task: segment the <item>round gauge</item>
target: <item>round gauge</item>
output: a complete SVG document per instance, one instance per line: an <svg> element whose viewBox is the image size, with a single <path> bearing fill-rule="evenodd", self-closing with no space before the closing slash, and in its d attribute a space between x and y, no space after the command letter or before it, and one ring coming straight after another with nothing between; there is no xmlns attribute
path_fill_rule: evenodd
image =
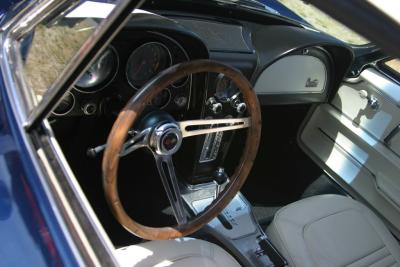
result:
<svg viewBox="0 0 400 267"><path fill-rule="evenodd" d="M171 85L176 88L184 86L188 81L189 80L189 76L185 76L187 77L184 77L180 79L173 84Z"/></svg>
<svg viewBox="0 0 400 267"><path fill-rule="evenodd" d="M171 55L169 51L166 46L160 43L156 42L153 42L144 44L133 51L128 60L126 71L127 78L130 85L136 89L140 89L143 85L157 74L171 65Z"/></svg>
<svg viewBox="0 0 400 267"><path fill-rule="evenodd" d="M53 114L60 116L65 115L70 112L73 108L75 104L75 99L73 94L69 92L67 92L63 97L61 101L58 105L53 111Z"/></svg>
<svg viewBox="0 0 400 267"><path fill-rule="evenodd" d="M118 57L116 52L114 48L108 47L95 61L83 75L79 79L75 86L78 91L87 92L94 92L99 90L112 80L112 78L116 73L118 66Z"/></svg>
<svg viewBox="0 0 400 267"><path fill-rule="evenodd" d="M168 89L164 89L152 100L151 104L156 107L161 108L165 107L169 102L171 97L171 94L169 90Z"/></svg>

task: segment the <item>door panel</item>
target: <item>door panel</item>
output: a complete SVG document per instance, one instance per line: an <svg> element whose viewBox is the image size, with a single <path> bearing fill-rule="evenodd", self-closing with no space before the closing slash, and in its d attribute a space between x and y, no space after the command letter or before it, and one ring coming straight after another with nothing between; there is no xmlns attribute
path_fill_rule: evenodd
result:
<svg viewBox="0 0 400 267"><path fill-rule="evenodd" d="M396 234L400 233L400 131L392 136L390 142L387 142L387 138L400 123L400 86L376 69L369 68L363 71L358 79L354 79L343 83L331 104L324 104L317 107L305 124L300 134L299 142L303 147L321 166L325 170L341 184L355 192L379 214L387 220L392 229Z"/></svg>

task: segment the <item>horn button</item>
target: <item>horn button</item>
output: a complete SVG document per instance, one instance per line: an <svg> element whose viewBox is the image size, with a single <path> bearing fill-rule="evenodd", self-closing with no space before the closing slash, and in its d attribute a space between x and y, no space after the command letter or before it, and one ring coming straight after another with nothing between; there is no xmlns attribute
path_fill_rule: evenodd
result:
<svg viewBox="0 0 400 267"><path fill-rule="evenodd" d="M182 141L182 135L178 125L171 123L165 123L155 128L152 134L151 139L151 145L152 147L158 155L172 155L178 151L181 145Z"/></svg>

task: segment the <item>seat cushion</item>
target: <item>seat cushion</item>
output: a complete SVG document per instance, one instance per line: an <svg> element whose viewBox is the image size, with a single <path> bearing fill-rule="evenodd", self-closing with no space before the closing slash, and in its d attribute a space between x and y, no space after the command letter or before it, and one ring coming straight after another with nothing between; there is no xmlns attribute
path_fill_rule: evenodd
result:
<svg viewBox="0 0 400 267"><path fill-rule="evenodd" d="M116 250L116 256L121 266L125 266L129 267L136 266L144 267L151 266L162 267L166 266L181 267L185 266L196 267L204 266L213 267L231 266L233 267L240 266L233 257L217 245L201 240L189 238L182 238L173 240L153 241L143 243L138 245L134 245L122 248Z"/></svg>
<svg viewBox="0 0 400 267"><path fill-rule="evenodd" d="M290 266L400 266L400 245L391 234L381 220L370 210L359 202L347 197L336 195L322 195L304 199L284 207L277 212L272 223L268 228L267 232L272 242L286 258Z"/></svg>

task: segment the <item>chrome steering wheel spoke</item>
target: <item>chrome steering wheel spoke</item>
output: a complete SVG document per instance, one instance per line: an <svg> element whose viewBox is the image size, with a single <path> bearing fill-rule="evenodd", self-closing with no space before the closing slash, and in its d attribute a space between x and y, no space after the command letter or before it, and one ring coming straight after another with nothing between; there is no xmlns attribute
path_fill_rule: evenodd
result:
<svg viewBox="0 0 400 267"><path fill-rule="evenodd" d="M243 118L239 118L217 119L210 119L190 120L178 122L178 124L182 133L183 138L192 136L201 135L218 132L235 130L250 127L250 117L245 117Z"/></svg>
<svg viewBox="0 0 400 267"><path fill-rule="evenodd" d="M187 221L187 217L185 211L184 205L180 191L179 186L178 179L177 179L171 155L160 155L154 154L158 171L159 171L160 176L168 198L172 208L173 212L178 224L185 224Z"/></svg>
<svg viewBox="0 0 400 267"><path fill-rule="evenodd" d="M143 130L140 132L133 132L129 134L133 137L130 138L123 144L122 149L120 153L120 157L126 156L127 155L142 147L148 147L151 132L151 128L146 128L148 129Z"/></svg>

